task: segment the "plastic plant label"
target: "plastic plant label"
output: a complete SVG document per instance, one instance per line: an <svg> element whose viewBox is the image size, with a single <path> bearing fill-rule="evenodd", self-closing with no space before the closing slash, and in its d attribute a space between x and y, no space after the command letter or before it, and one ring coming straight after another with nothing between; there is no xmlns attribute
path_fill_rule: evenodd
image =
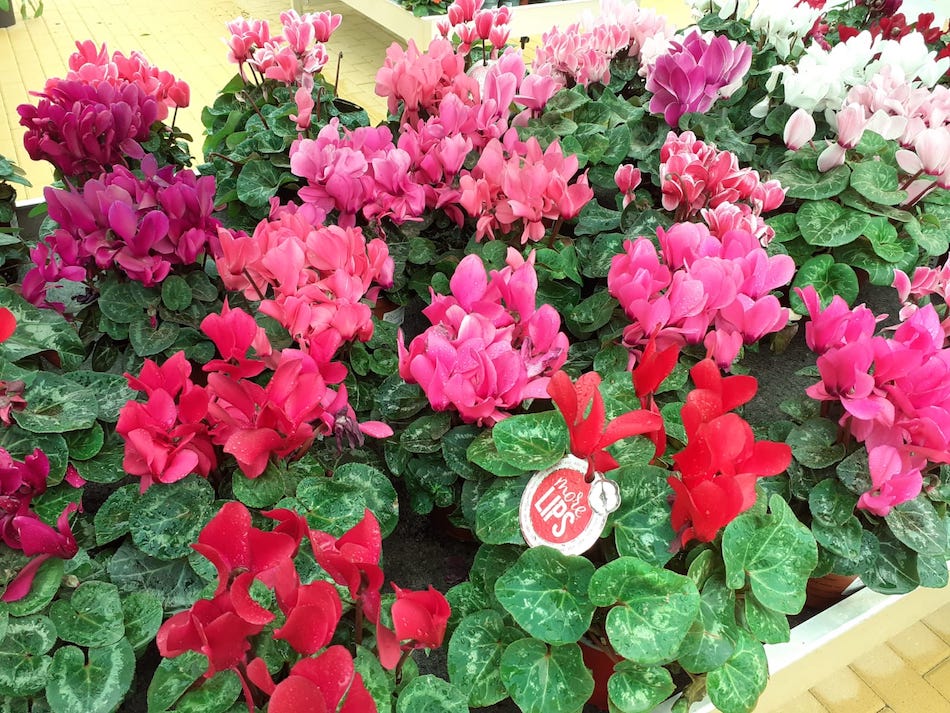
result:
<svg viewBox="0 0 950 713"><path fill-rule="evenodd" d="M519 522L524 539L530 547L545 545L569 555L580 554L590 549L603 532L608 515L620 506L620 493L617 483L596 472L592 482L586 482L587 463L574 455L569 455L552 467L537 473L530 480L522 496L519 512Z"/></svg>

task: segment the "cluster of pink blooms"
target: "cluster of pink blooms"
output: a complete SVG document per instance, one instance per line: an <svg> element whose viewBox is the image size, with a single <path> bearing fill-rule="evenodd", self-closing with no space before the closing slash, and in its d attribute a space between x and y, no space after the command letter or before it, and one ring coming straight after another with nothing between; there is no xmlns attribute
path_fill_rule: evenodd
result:
<svg viewBox="0 0 950 713"><path fill-rule="evenodd" d="M304 75L319 72L328 60L325 44L341 23L342 15L332 15L329 11L300 15L292 9L279 14L283 33L272 37L268 21L239 18L226 24L231 36L225 41L229 49L228 60L238 64L243 77L245 63L259 72L262 76L288 85L299 83Z"/></svg>
<svg viewBox="0 0 950 713"><path fill-rule="evenodd" d="M442 38L449 39L458 38L459 42L458 51L462 54L467 54L473 45L479 42L490 42L494 54L507 43L510 32L511 7L504 5L489 9L483 9L483 0L455 0L447 9L447 17L436 23Z"/></svg>
<svg viewBox="0 0 950 713"><path fill-rule="evenodd" d="M477 218L476 241L488 236L494 240L496 230L506 234L511 233L518 221L522 224L521 242L538 241L545 235L544 220L553 221L574 218L594 194L588 183L586 172L570 183L578 169L578 160L575 154L563 155L559 142L553 141L544 152L534 136L523 143L518 140L515 129L510 129L501 141L493 138L482 150L479 159L472 171L461 176L459 201L471 217Z"/></svg>
<svg viewBox="0 0 950 713"><path fill-rule="evenodd" d="M130 387L147 395L146 402L129 401L122 410L115 430L125 439L124 470L141 478L142 491L155 482L172 483L193 472L206 477L217 464L216 445L234 457L240 469L249 479L261 475L271 457L287 458L302 457L318 435L334 435L356 443L364 434L382 438L393 433L386 425L376 422L357 424L344 385L335 391L329 387L320 363L301 350L286 349L274 354L265 334L248 313L225 306L221 314L208 315L201 324L202 331L213 341L222 357L206 364L207 386L203 387L191 381L191 365L180 351L161 366L147 359L138 378L126 374ZM265 387L252 379L270 368L272 373ZM252 348L255 356L247 356Z"/></svg>
<svg viewBox="0 0 950 713"><path fill-rule="evenodd" d="M437 113L442 102L448 95L457 95L465 104L476 103L479 91L477 80L465 73L465 55L456 51L453 43L446 39L433 39L426 51L421 52L412 39L404 50L395 42L388 48L383 66L376 72L376 95L386 98L390 115L394 115L402 108L401 123L415 125L419 118Z"/></svg>
<svg viewBox="0 0 950 713"><path fill-rule="evenodd" d="M860 497L857 506L881 516L887 515L893 506L914 499L922 490L924 472L930 464L950 462L950 353L937 311L931 305L925 305L911 314L898 325L891 336L874 335L879 318L862 304L852 310L838 295L822 310L815 288L810 286L799 291L812 319L806 326L806 343L818 355L817 364L821 381L808 388L807 393L815 400L840 404L843 411L838 424L867 449L872 488Z"/></svg>
<svg viewBox="0 0 950 713"><path fill-rule="evenodd" d="M518 221L523 221L522 240L538 240L544 233L543 219L573 218L592 195L584 175L568 186L578 168L575 156L564 157L556 141L543 152L535 139L521 143L511 125L524 122L543 107L557 87L552 79L525 74L525 66L519 51L506 51L485 73L480 84L460 72L462 57L454 53L449 42L435 39L420 64L397 62L385 78L385 67L377 77L377 92L388 92L391 111L405 106L397 143L386 126L341 131L334 120L321 130L316 139L299 138L291 148L291 170L308 181L299 194L319 221L335 210L341 225L353 226L359 215L368 220L388 218L398 223L419 219L427 210L440 209L461 224L464 210L478 219L478 238L511 231ZM424 84L427 66L456 66L460 83L451 86L437 103L429 104L434 87ZM473 150L480 152L480 160L471 172L463 169L464 162ZM513 104L525 107L518 116L510 117ZM409 74L399 79L393 77L397 67ZM439 64L438 57L445 50L448 64ZM382 82L393 80L398 84L382 89ZM390 55L404 52L394 45Z"/></svg>
<svg viewBox="0 0 950 713"><path fill-rule="evenodd" d="M385 627L380 618L380 591L385 577L380 567L381 533L375 517L367 510L362 521L338 539L322 531L310 529L305 517L285 508L262 513L277 524L270 532L253 526L250 511L242 503L227 502L201 532L194 549L216 567L218 581L212 599L199 599L190 609L176 614L162 625L155 639L162 656L175 657L187 651L198 651L208 658L207 679L222 671L233 670L241 680L249 709L255 705L249 683L269 697L267 709L276 713L297 713L303 704L309 710L367 713L376 712L376 705L345 646L330 645L344 611L340 595L331 582L319 579L303 584L293 562L304 539L309 540L314 559L339 587L348 588L355 603L377 626L377 642L381 664L388 669L394 669L403 650L440 647L451 608L443 595L430 587L427 591L408 591L395 586L396 599L391 608L393 628ZM283 619L272 633L303 657L276 684L263 659L247 660L252 638L277 619L275 612L255 600L249 591L254 583L272 590Z"/></svg>
<svg viewBox="0 0 950 713"><path fill-rule="evenodd" d="M510 122L514 125L526 123L528 118L538 115L548 101L562 86L561 82L540 73L527 74L520 51L509 48L486 68L478 64L479 76L465 74L465 56L455 51L453 44L447 40L437 39L431 42L427 51L422 54L411 40L405 51L396 42L388 49L386 63L376 74L376 94L387 99L390 115L401 111L400 132L416 131L444 137L460 134L472 140L475 148L479 148L487 139L500 137L509 127L510 108L513 103L525 109ZM435 125L426 127L434 119Z"/></svg>
<svg viewBox="0 0 950 713"><path fill-rule="evenodd" d="M344 377L337 372L344 366L330 363L342 345L355 340L366 341L373 335L372 309L362 300L375 301L381 287L392 286L394 265L384 241L377 238L367 243L360 228L316 227L300 212L283 208L269 220L260 221L252 237L220 230L221 256L216 262L225 288L242 291L248 300L261 300L259 309L282 324L301 349L323 367L324 376L335 383Z"/></svg>
<svg viewBox="0 0 950 713"><path fill-rule="evenodd" d="M919 309L923 301L929 301L935 296L941 299L944 305L950 304L950 261L941 266L934 268L923 266L915 268L913 276L909 276L901 270L895 270L894 279L892 285L898 292L898 296L902 303L900 318L906 320ZM941 325L946 336L950 339L950 316L945 315Z"/></svg>
<svg viewBox="0 0 950 713"><path fill-rule="evenodd" d="M265 20L237 18L226 25L231 35L226 41L229 49L228 60L238 64L241 77L246 81L245 64L265 78L290 86L297 85L294 97L298 113L291 116L300 132L310 128L314 106L313 91L315 86L314 75L322 70L329 58L325 44L342 22L342 16L333 14L328 11L299 15L294 9L280 13L282 33L272 38L269 23Z"/></svg>
<svg viewBox="0 0 950 713"><path fill-rule="evenodd" d="M398 223L419 218L425 212L426 202L424 188L414 181L409 173L413 158L405 150L394 145L391 132L386 126L358 128L352 131L343 127L342 137L336 117L321 129L316 139L297 138L290 150L291 172L306 179L308 184L299 190L300 198L315 209L317 219L321 221L332 211L338 211L337 223L344 227L354 227L358 213L371 220L380 220L387 217Z"/></svg>
<svg viewBox="0 0 950 713"><path fill-rule="evenodd" d="M729 98L740 86L751 65L752 48L744 43L736 44L725 36L703 35L697 29L681 40L671 41L665 53L658 56L648 70L646 88L653 93L649 106L651 113L662 113L668 125L676 129L682 115L688 113L706 113L719 98Z"/></svg>
<svg viewBox="0 0 950 713"><path fill-rule="evenodd" d="M465 422L491 425L507 417L507 411L520 405L527 398L545 398L550 376L566 362L569 341L560 328L560 315L551 305L536 306L537 277L534 267L534 252L525 260L514 248L509 248L506 267L489 275L477 254L464 257L450 280L451 296L432 294L432 304L422 311L432 324L424 333L413 339L407 350L399 333L399 374L407 382L420 384L435 411L457 410Z"/></svg>
<svg viewBox="0 0 950 713"><path fill-rule="evenodd" d="M617 299L632 322L624 331L623 341L634 360L652 338L660 350L672 345L703 344L719 366L728 369L744 344L749 344L783 328L788 320L788 312L770 292L789 283L794 272L794 261L787 255L768 256L755 235L742 228L729 230L720 236L712 234L705 225L698 223L676 223L668 230L658 229L659 255L652 240L646 237L625 241L623 253L613 258L608 277L608 291Z"/></svg>
<svg viewBox="0 0 950 713"><path fill-rule="evenodd" d="M163 121L167 118L169 109L186 108L190 101L190 87L184 80L178 80L169 72L151 65L142 53L134 51L127 57L116 50L110 57L104 42L98 49L91 40L76 43L77 51L68 58L68 70L65 81L80 81L93 86L105 82L119 88L127 84L134 84L140 87L145 95L155 99L159 104L158 120ZM47 90L62 80L50 79L47 83Z"/></svg>
<svg viewBox="0 0 950 713"><path fill-rule="evenodd" d="M167 72L150 65L141 54L134 52L129 58L116 51L110 58L104 45L97 51L92 41L77 43L78 51L69 58L69 71L66 78L49 78L42 92L33 92L39 99L37 105L22 104L17 107L21 125L25 127L24 145L32 160L48 160L64 178L81 180L96 176L116 164L126 164L126 158L140 159L145 155L141 143L149 138L153 123L166 119L170 107L186 107L191 96L188 85Z"/></svg>
<svg viewBox="0 0 950 713"><path fill-rule="evenodd" d="M664 46L674 32L664 17L651 10L640 9L635 3L604 2L599 15L561 30L556 27L542 35L542 40L536 51L532 69L535 74L555 78L561 87L575 83L585 86L595 83L607 84L610 80L610 62L623 52L630 56L641 55L648 44Z"/></svg>
<svg viewBox="0 0 950 713"><path fill-rule="evenodd" d="M22 295L38 306L45 304L48 286L62 279L82 282L98 270L115 269L146 286L158 284L168 275L173 266L193 264L204 254L218 254L217 232L221 222L211 216L214 210L215 179L211 176L198 177L188 169L175 172L173 165L160 168L151 154L142 160L143 179L122 165L86 183L79 192L47 187L44 191L50 217L61 226L30 251L34 266L22 280ZM64 305L53 303L60 310Z"/></svg>
<svg viewBox="0 0 950 713"><path fill-rule="evenodd" d="M79 508L77 503L69 503L59 515L55 528L43 522L31 508L32 500L46 491L50 465L48 458L42 450L37 448L21 462L14 460L6 450L0 448L0 541L10 548L33 558L7 585L0 600L7 602L16 601L28 595L34 578L41 564L51 557L71 559L79 550L68 521L69 516Z"/></svg>
<svg viewBox="0 0 950 713"><path fill-rule="evenodd" d="M678 136L670 131L660 153L660 173L663 208L675 212L676 221L683 221L699 213L717 236L734 227L746 229L759 237L766 243L774 236L774 231L764 224L760 214L777 209L784 201L785 193L777 180L762 182L757 171L739 166L738 158L729 151L721 151L697 139L692 132L687 131Z"/></svg>

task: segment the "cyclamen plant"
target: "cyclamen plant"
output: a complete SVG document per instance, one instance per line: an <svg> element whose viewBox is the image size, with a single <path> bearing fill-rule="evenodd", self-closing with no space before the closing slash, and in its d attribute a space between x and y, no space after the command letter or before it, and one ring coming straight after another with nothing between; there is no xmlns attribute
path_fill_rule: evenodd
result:
<svg viewBox="0 0 950 713"><path fill-rule="evenodd" d="M18 107L20 122L27 129L24 142L31 159L52 162L58 177L80 184L117 164L135 166L148 153L162 153L163 162L181 166L190 165L190 157L178 142L186 137L175 130L173 117L171 128L163 124L171 108L187 107L191 99L188 85L167 72L150 65L142 54L134 52L128 57L117 51L110 57L104 44L97 49L91 41L77 42L78 51L68 59L69 71L64 79L50 78L42 92L33 93L41 99L37 105L23 104Z"/></svg>
<svg viewBox="0 0 950 713"><path fill-rule="evenodd" d="M363 662L355 662L348 648L332 643L344 610L338 589L323 578L303 583L295 563L303 539L308 538L316 564L339 586L348 588L355 619L355 646L360 647L365 619L375 624L380 663L388 670L396 669L396 680L413 649L440 647L451 610L444 597L433 589L416 593L395 587L396 599L391 607L392 629L383 624L379 597L384 575L379 565L381 538L379 524L367 509L361 522L338 538L308 527L306 520L294 511L278 509L262 513L277 523L272 531L261 530L252 525L250 512L241 503L226 503L200 533L194 549L214 565L218 576L213 598L199 600L188 610L178 613L163 624L155 638L161 655L172 658L189 651L204 653L209 664L203 678L212 679L222 671L233 671L240 681L249 713L266 703L269 711L291 713L304 707L353 713L377 711L377 704L356 667L369 674ZM273 676L282 666L274 666L273 657L261 658L252 641L261 641L268 635L289 644L288 675L275 682ZM270 592L271 607L261 604L265 592Z"/></svg>

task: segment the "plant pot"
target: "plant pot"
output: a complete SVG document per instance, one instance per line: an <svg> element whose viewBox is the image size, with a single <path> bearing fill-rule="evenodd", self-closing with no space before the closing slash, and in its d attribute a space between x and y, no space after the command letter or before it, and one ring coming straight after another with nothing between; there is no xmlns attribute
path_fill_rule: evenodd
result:
<svg viewBox="0 0 950 713"><path fill-rule="evenodd" d="M352 113L364 111L363 107L345 99L335 98L333 102L334 107L341 113Z"/></svg>
<svg viewBox="0 0 950 713"><path fill-rule="evenodd" d="M16 24L16 14L13 5L13 0L9 0L9 7L5 9L0 8L0 28L10 27Z"/></svg>
<svg viewBox="0 0 950 713"><path fill-rule="evenodd" d="M857 579L856 575L842 575L831 573L821 577L809 579L806 586L806 607L822 610L826 609L845 598L844 591Z"/></svg>
<svg viewBox="0 0 950 713"><path fill-rule="evenodd" d="M602 711L608 711L608 682L614 671L615 661L603 650L594 648L583 643L580 643L585 666L590 670L594 680L594 689L589 699L588 703Z"/></svg>

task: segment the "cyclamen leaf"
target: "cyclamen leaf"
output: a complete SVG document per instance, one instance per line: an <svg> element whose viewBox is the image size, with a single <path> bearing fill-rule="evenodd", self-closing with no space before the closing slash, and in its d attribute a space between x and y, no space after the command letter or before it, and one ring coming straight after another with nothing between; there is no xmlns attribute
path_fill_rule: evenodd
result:
<svg viewBox="0 0 950 713"><path fill-rule="evenodd" d="M522 637L517 629L505 626L502 614L494 610L482 610L469 615L462 620L453 634L448 647L448 672L451 681L468 695L468 706L481 707L495 704L509 696L501 678L500 665L503 652L510 643Z"/></svg>
<svg viewBox="0 0 950 713"><path fill-rule="evenodd" d="M501 663L501 674L503 683L514 701L523 713L576 713L593 692L594 683L591 674L584 664L580 647L574 643L558 646L552 646L533 638L524 638L510 644L503 653Z"/></svg>
<svg viewBox="0 0 950 713"><path fill-rule="evenodd" d="M114 709L123 699L130 687L135 667L135 658L131 645L123 638L113 645L103 648L90 648L87 654L77 647L65 646L56 651L49 672L50 679L46 689L46 697L54 713L88 713L92 711L108 711Z"/></svg>
<svg viewBox="0 0 950 713"><path fill-rule="evenodd" d="M568 446L568 433L562 416L556 410L542 413L513 416L498 423L492 428L492 437L501 459L512 466L524 470L542 470L553 465L562 459Z"/></svg>
<svg viewBox="0 0 950 713"><path fill-rule="evenodd" d="M152 487L142 494L131 510L129 522L133 542L143 552L159 559L172 560L187 556L191 551L191 544L197 541L200 531L211 517L211 505L214 498L214 490L208 482L196 475L191 475L175 483Z"/></svg>
<svg viewBox="0 0 950 713"><path fill-rule="evenodd" d="M456 686L434 675L428 674L413 679L400 693L396 703L396 713L468 713L469 709L466 695Z"/></svg>
<svg viewBox="0 0 950 713"><path fill-rule="evenodd" d="M864 231L869 219L866 214L849 208L845 208L831 201L814 201L803 204L796 215L797 223L804 239L813 246L830 247L845 245L860 236Z"/></svg>
<svg viewBox="0 0 950 713"><path fill-rule="evenodd" d="M577 641L589 627L595 607L588 596L588 587L595 568L585 557L563 555L555 549L541 546L529 549L495 582L495 596L522 628L534 637L552 644L563 644Z"/></svg>
<svg viewBox="0 0 950 713"><path fill-rule="evenodd" d="M94 581L84 583L77 588L69 600L62 599L54 602L50 609L50 616L61 639L86 647L111 646L123 638L125 632L122 606L117 587L109 583Z"/></svg>
<svg viewBox="0 0 950 713"><path fill-rule="evenodd" d="M589 591L591 600L596 606L612 607L607 615L606 628L610 642L617 653L629 660L642 665L665 663L673 660L699 611L700 597L693 581L686 577L632 557L622 557L608 563L597 570L591 578Z"/></svg>
<svg viewBox="0 0 950 713"><path fill-rule="evenodd" d="M743 588L748 577L752 592L763 606L787 614L799 613L804 603L806 581L817 563L817 546L808 528L801 523L780 496L773 494L768 503L771 514L764 516L757 516L751 513L742 514L726 526L722 539L723 557L726 568L726 584L733 589Z"/></svg>
<svg viewBox="0 0 950 713"><path fill-rule="evenodd" d="M723 713L749 713L754 709L760 695L765 688L768 677L768 663L762 644L743 633L739 638L735 651L725 665L707 674L707 690L714 705Z"/></svg>
<svg viewBox="0 0 950 713"><path fill-rule="evenodd" d="M43 615L11 619L8 624L5 638L0 643L0 695L9 696L28 696L42 690L47 683L51 657L43 655L51 649L57 639L55 628L50 620Z"/></svg>
<svg viewBox="0 0 950 713"><path fill-rule="evenodd" d="M64 377L50 372L40 372L25 392L27 407L22 411L14 411L13 416L18 425L25 430L37 433L61 433L88 428L92 426L98 414L97 402L94 395L91 391Z"/></svg>
<svg viewBox="0 0 950 713"><path fill-rule="evenodd" d="M637 666L627 661L622 661L615 666L615 671L608 681L608 693L610 709L622 713L648 713L674 693L675 687L668 669L658 666L645 668Z"/></svg>
<svg viewBox="0 0 950 713"><path fill-rule="evenodd" d="M371 510L379 522L383 538L388 536L398 523L398 499L391 482L381 471L368 465L357 463L347 463L335 470L331 477L306 477L299 482L296 497L303 507L312 527L339 536L361 521L366 508ZM291 469L304 468L307 462L306 458L291 465Z"/></svg>

